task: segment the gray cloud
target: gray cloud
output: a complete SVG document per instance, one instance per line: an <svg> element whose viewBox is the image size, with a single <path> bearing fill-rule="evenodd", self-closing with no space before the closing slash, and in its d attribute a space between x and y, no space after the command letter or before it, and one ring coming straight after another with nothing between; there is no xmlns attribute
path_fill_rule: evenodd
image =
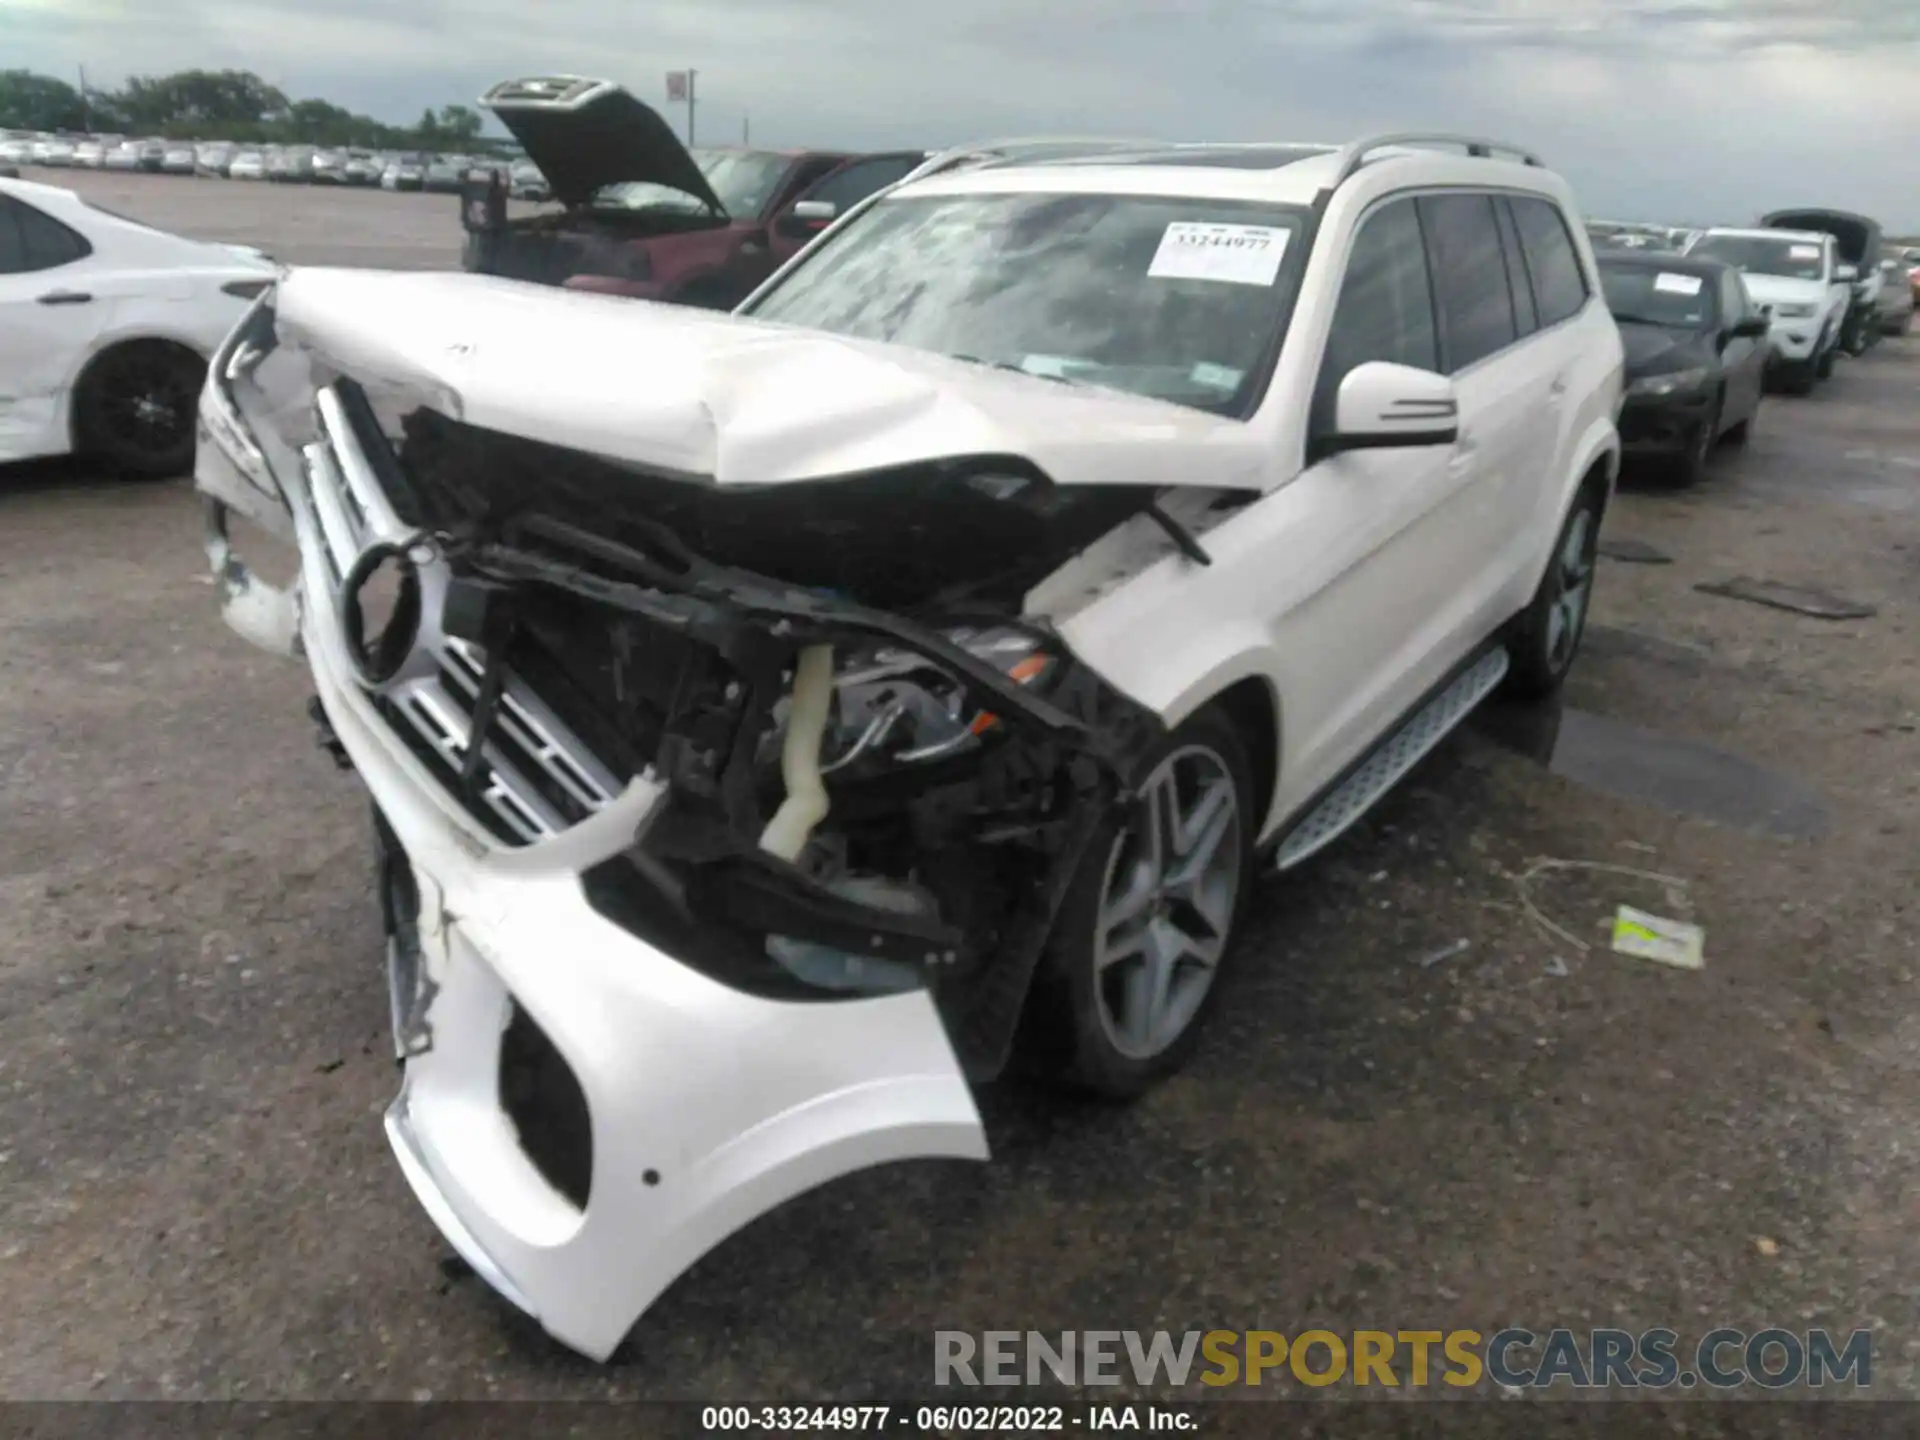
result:
<svg viewBox="0 0 1920 1440"><path fill-rule="evenodd" d="M1920 203L1907 180L1920 110L1920 4L1913 0L1125 0L728 0L661 0L641 6L567 0L277 0L5 0L8 61L70 74L82 62L102 81L196 64L252 68L299 94L317 94L397 120L474 94L507 74L557 70L612 75L659 104L666 68L698 67L702 138L736 138L749 111L755 139L773 143L936 144L983 133L1099 131L1187 138L1338 138L1376 125L1495 129L1546 150L1596 212L1746 218L1775 201L1819 198L1875 212L1896 226L1920 226Z"/></svg>

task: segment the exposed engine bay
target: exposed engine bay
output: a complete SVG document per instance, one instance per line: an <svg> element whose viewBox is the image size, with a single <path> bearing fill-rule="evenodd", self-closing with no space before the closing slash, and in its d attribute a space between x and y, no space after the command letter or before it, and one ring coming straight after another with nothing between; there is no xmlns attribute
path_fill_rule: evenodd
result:
<svg viewBox="0 0 1920 1440"><path fill-rule="evenodd" d="M724 215L663 209L629 213L581 206L499 221L483 228L469 225L463 267L471 272L557 286L578 273L642 281L651 277L647 252L631 243L641 239L713 229L729 223Z"/></svg>
<svg viewBox="0 0 1920 1440"><path fill-rule="evenodd" d="M342 584L344 614L366 678L377 681L401 664L428 587L441 596L440 631L481 659L472 729L487 734L509 674L536 693L614 774L654 773L669 795L625 853L582 876L590 902L607 918L731 986L770 998L825 1000L929 987L970 1079L998 1073L1067 884L1165 726L1076 660L1047 628L1020 619L1020 597L1069 557L1153 503L1140 487L1057 487L1019 465L962 460L852 479L725 490L474 427L422 407L401 417L386 486L413 539L367 552ZM399 577L387 623L362 618L374 573ZM472 788L480 771L440 758L447 785ZM354 381L343 381L350 416L373 417ZM423 588L421 568L439 566L445 581Z"/></svg>

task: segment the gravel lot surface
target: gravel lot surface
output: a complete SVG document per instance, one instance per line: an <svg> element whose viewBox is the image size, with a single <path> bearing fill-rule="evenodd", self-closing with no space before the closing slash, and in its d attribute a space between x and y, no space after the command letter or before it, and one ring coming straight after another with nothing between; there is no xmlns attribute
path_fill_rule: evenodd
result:
<svg viewBox="0 0 1920 1440"><path fill-rule="evenodd" d="M188 482L119 485L67 464L0 472L0 1288L0 1397L555 1397L810 1398L926 1390L936 1329L1673 1328L1873 1328L1875 1395L1920 1398L1919 1023L1913 1004L1920 899L1920 340L1882 345L1809 399L1769 398L1745 452L1726 451L1694 492L1628 482L1606 534L1654 547L1670 564L1602 560L1593 631L1557 728L1497 714L1448 744L1360 828L1299 874L1266 885L1198 1063L1134 1108L1090 1107L1009 1085L983 1095L995 1163L906 1165L832 1186L749 1228L675 1285L606 1368L565 1353L454 1265L390 1159L378 1119L394 1088L364 798L313 744L302 668L258 655L217 621ZM453 265L461 235L452 198L89 174L63 179L150 223L262 246L290 262ZM1705 925L1706 968L1692 974L1607 952L1604 922L1620 901ZM1878 607L1872 618L1832 622L1697 593L1695 585L1742 575L1825 588Z"/></svg>

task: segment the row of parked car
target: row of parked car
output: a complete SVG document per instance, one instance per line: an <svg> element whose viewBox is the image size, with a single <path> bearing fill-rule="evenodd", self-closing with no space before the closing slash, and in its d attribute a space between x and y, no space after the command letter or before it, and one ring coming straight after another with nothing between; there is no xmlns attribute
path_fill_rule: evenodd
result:
<svg viewBox="0 0 1920 1440"><path fill-rule="evenodd" d="M80 136L10 132L0 135L0 164L104 170L299 183L375 186L390 190L454 193L473 167L503 165L491 158L417 151L378 151L361 148L332 148L309 145L253 145L223 141L200 141L96 135ZM522 199L545 200L549 193L545 178L531 161L504 161L510 194Z"/></svg>
<svg viewBox="0 0 1920 1440"><path fill-rule="evenodd" d="M1699 479L1718 443L1744 443L1769 387L1805 396L1831 375L1840 355L1861 356L1884 336L1907 334L1920 290L1920 250L1886 245L1875 221L1846 211L1802 208L1768 213L1754 226L1691 227L1596 220L1586 222L1607 300L1622 333L1626 356L1626 391L1619 426L1626 453L1657 461L1664 473L1683 484Z"/></svg>

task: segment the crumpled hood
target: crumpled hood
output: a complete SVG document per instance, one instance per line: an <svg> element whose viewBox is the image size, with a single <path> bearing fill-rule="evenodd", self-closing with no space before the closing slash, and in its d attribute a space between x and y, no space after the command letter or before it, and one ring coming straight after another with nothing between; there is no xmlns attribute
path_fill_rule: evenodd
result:
<svg viewBox="0 0 1920 1440"><path fill-rule="evenodd" d="M477 275L296 268L280 282L276 307L280 331L362 381L411 391L419 403L472 425L725 485L758 485L846 476L947 458L990 456L1024 457L1056 483L1261 488L1265 453L1242 424L1183 406L1004 371L893 346L676 306L578 293Z"/></svg>

